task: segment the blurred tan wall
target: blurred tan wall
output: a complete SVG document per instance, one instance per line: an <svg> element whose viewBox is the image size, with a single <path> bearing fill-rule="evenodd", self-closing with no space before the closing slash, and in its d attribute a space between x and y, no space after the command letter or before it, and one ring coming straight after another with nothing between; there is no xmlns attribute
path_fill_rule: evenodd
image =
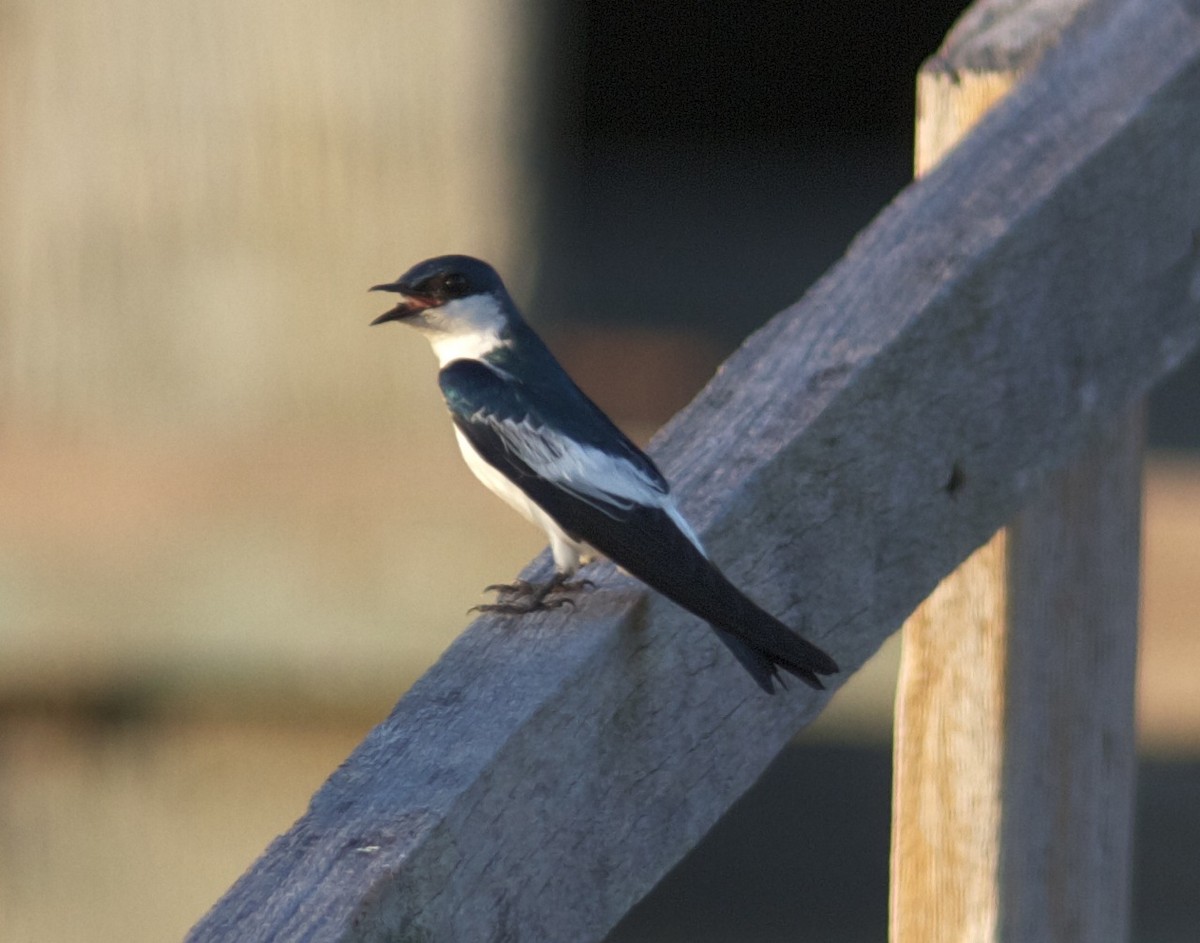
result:
<svg viewBox="0 0 1200 943"><path fill-rule="evenodd" d="M0 940L158 940L180 936L274 833L286 827L325 773L461 628L484 583L507 578L542 545L537 535L478 490L459 461L434 381L435 363L424 342L394 326L367 328L386 303L365 290L430 255L459 250L494 260L521 295L533 286L535 188L526 167L534 149L536 5L509 0L154 2L150 0L2 0L0 29Z"/></svg>
<svg viewBox="0 0 1200 943"><path fill-rule="evenodd" d="M515 2L175 2L63 0L46 3L6 1L1 41L0 302L3 312L2 385L4 427L89 436L226 434L297 419L357 417L397 394L399 374L380 368L397 354L364 364L363 312L365 287L432 253L476 251L515 271L525 272L530 220L522 160L528 142L523 103L531 91L526 6Z"/></svg>
<svg viewBox="0 0 1200 943"><path fill-rule="evenodd" d="M430 255L452 250L482 254L504 268L519 293L531 284L534 191L525 168L534 145L530 102L535 96L532 5L518 2L151 2L144 0L7 2L0 9L0 429L0 692L66 684L171 688L216 672L298 689L325 682L331 698L359 665L373 666L381 691L414 654L427 661L456 627L482 582L505 577L539 545L533 534L505 553L511 532L486 501L452 499L449 516L427 499L469 485L457 464L425 344L393 326L368 330L367 321L387 305L364 290ZM434 641L396 631L401 614L434 629Z"/></svg>

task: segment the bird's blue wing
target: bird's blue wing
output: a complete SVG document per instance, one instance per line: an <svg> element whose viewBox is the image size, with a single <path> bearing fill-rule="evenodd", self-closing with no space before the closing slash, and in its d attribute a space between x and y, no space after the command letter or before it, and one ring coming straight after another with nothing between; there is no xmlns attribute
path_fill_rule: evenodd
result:
<svg viewBox="0 0 1200 943"><path fill-rule="evenodd" d="M554 396L535 395L525 385L502 370L476 360L458 360L447 365L439 374L439 383L456 424L483 459L503 473L555 517L546 503L546 489L554 489L615 519L624 519L634 507L662 507L669 487L657 467L612 424L603 413L573 387Z"/></svg>
<svg viewBox="0 0 1200 943"><path fill-rule="evenodd" d="M463 360L445 366L438 377L456 426L483 460L503 474L556 522L570 538L591 546L640 579L670 595L673 584L701 586L711 566L694 532L676 511L657 468L652 476L615 448L606 450L561 433L558 423L551 427L539 405L519 382L483 362Z"/></svg>

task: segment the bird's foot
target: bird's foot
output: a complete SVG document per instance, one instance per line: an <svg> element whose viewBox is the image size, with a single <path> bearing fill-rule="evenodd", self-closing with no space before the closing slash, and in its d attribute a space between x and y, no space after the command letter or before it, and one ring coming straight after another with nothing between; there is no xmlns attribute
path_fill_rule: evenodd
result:
<svg viewBox="0 0 1200 943"><path fill-rule="evenodd" d="M490 584L484 587L484 592L497 592L501 597L508 596L519 596L531 594L535 591L536 587L528 581L519 579L511 583L502 583Z"/></svg>
<svg viewBox="0 0 1200 943"><path fill-rule="evenodd" d="M485 587L485 592L495 592L499 595L495 603L476 605L469 612L491 612L516 615L560 608L565 605L575 606L575 601L561 594L594 587L590 580L569 581L565 575L557 574L548 583L539 586L524 580L518 580L510 584L493 584Z"/></svg>
<svg viewBox="0 0 1200 943"><path fill-rule="evenodd" d="M496 613L514 615L521 615L560 608L565 605L575 606L574 601L568 598L547 598L551 593L551 586L536 587L531 586L529 592L523 593L500 594L496 602L476 605L468 612Z"/></svg>
<svg viewBox="0 0 1200 943"><path fill-rule="evenodd" d="M588 579L582 579L571 581L565 578L560 581L553 583L549 593L555 594L580 592L583 591L589 591L595 588L594 582Z"/></svg>

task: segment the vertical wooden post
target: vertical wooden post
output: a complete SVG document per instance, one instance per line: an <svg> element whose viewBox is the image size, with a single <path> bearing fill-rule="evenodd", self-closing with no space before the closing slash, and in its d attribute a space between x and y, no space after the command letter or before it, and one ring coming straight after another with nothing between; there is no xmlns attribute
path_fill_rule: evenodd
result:
<svg viewBox="0 0 1200 943"><path fill-rule="evenodd" d="M937 588L905 627L896 709L890 933L892 943L1122 941L1128 937L1134 754L1133 692L1137 634L1142 410L1139 406L1109 437L1046 487L1041 496ZM976 3L918 78L917 173L925 172L1031 67L1081 4L1063 1L1048 32L1031 30L1021 4Z"/></svg>

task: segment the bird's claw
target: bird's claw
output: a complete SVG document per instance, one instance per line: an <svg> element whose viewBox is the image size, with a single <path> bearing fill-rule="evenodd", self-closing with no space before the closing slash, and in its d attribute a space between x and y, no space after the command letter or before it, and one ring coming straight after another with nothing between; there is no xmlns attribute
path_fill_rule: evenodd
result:
<svg viewBox="0 0 1200 943"><path fill-rule="evenodd" d="M468 612L496 613L518 615L560 608L566 604L576 609L576 602L563 594L579 590L595 588L591 580L583 579L569 582L565 576L557 575L549 582L539 587L521 578L509 584L492 584L485 587L484 592L497 592L497 602L480 604L471 608Z"/></svg>
<svg viewBox="0 0 1200 943"><path fill-rule="evenodd" d="M527 597L523 602L500 602L488 604L480 604L472 607L467 612L492 613L515 615L521 615L557 609L565 605L576 606L574 600L567 598L548 599L544 597L533 600Z"/></svg>
<svg viewBox="0 0 1200 943"><path fill-rule="evenodd" d="M511 583L496 583L488 585L484 587L484 592L497 592L500 596L511 595L527 595L534 592L535 588L532 584L525 580L518 579Z"/></svg>

